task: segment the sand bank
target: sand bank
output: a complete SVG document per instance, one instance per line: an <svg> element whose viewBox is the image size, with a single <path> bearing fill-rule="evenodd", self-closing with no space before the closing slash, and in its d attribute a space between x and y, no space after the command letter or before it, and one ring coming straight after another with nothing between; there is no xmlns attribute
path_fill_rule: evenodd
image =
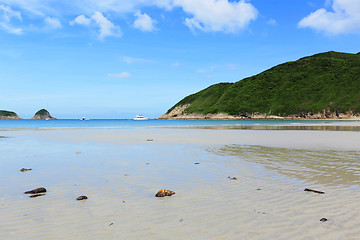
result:
<svg viewBox="0 0 360 240"><path fill-rule="evenodd" d="M297 131L186 129L137 128L133 129L94 129L5 131L0 135L10 137L0 139L2 154L0 162L0 173L6 181L0 182L0 231L3 239L153 239L357 239L360 233L359 223L360 171L360 147L358 142L360 131ZM45 196L32 199L22 192L41 186L47 187L48 191ZM177 194L166 198L154 198L155 193L162 188L173 190ZM306 187L324 191L325 195L303 191ZM75 199L82 194L90 198L80 202ZM27 166L34 170L23 173L18 170ZM236 176L238 180L229 181L228 176ZM328 222L320 222L320 218L327 218Z"/></svg>

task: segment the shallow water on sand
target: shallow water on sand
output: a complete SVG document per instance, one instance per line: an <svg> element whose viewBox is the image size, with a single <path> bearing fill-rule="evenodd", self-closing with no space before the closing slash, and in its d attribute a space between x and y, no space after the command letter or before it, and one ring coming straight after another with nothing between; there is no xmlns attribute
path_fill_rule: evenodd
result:
<svg viewBox="0 0 360 240"><path fill-rule="evenodd" d="M9 137L0 139L1 154L0 165L0 226L1 240L20 239L181 239L357 239L360 233L359 199L360 195L360 151L355 144L348 150L327 148L325 142L321 147L311 148L301 143L297 149L295 141L290 147L255 144L244 144L244 137L259 134L251 143L265 143L255 139L266 139L268 132L235 130L187 130L171 129L153 130L139 129L135 131L123 130L77 130L11 131L0 134ZM45 187L49 190L43 197L31 198L23 192L37 187ZM155 193L163 188L175 191L175 195L164 198L155 198ZM310 188L326 192L322 194L304 192L304 188ZM285 132L287 137L298 137L299 133ZM75 201L81 194L89 197L84 201ZM18 171L23 167L33 169L25 173ZM272 136L285 136L273 131ZM327 222L318 221L323 217L328 218ZM344 136L358 137L347 132ZM341 140L342 132L335 135ZM228 176L238 178L230 181Z"/></svg>

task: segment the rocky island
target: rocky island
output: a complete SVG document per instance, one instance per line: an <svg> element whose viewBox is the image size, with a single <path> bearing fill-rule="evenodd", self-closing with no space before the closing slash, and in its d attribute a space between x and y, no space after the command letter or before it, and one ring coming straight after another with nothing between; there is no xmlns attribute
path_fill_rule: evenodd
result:
<svg viewBox="0 0 360 240"><path fill-rule="evenodd" d="M30 119L46 119L44 120L53 119L57 119L53 117L52 117L49 112L45 109L43 109L39 110L39 111L35 113L34 117Z"/></svg>
<svg viewBox="0 0 360 240"><path fill-rule="evenodd" d="M302 58L298 60L278 65L257 75L249 77L234 83L219 83L186 97L171 108L158 119L344 119L360 117L360 54L355 54L335 52L326 52Z"/></svg>
<svg viewBox="0 0 360 240"><path fill-rule="evenodd" d="M3 110L0 110L0 119L21 119L15 112Z"/></svg>

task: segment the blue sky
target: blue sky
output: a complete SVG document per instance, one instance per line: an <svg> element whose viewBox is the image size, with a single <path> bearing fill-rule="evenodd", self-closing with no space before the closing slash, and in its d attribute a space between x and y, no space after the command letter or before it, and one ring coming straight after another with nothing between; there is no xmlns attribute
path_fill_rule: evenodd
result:
<svg viewBox="0 0 360 240"><path fill-rule="evenodd" d="M130 118L139 113L154 118L160 116L184 97L218 82L234 82L261 72L278 64L321 52L332 51L355 53L360 52L360 0L263 0L241 1L219 0L78 0L0 0L0 109L15 111L21 118L31 118L36 111L42 108L48 109L53 116L60 118Z"/></svg>

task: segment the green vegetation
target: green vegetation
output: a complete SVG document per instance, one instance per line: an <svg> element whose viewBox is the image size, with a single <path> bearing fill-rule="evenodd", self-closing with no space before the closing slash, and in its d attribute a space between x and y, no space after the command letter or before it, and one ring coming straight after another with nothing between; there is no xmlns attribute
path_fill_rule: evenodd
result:
<svg viewBox="0 0 360 240"><path fill-rule="evenodd" d="M48 111L46 109L42 109L38 111L35 113L35 116L46 116L50 115Z"/></svg>
<svg viewBox="0 0 360 240"><path fill-rule="evenodd" d="M14 112L4 110L0 110L0 116L5 117L17 117L17 114Z"/></svg>
<svg viewBox="0 0 360 240"><path fill-rule="evenodd" d="M226 113L236 116L245 116L250 113L260 113L283 116L294 115L299 115L312 112L315 113L328 109L332 112L344 113L348 111L355 113L360 113L360 54L354 54L334 52L326 52L307 57L302 58L296 61L285 63L274 67L259 74L239 81L235 83L222 83L211 86L197 93L188 96L182 100L169 110L168 113L177 106L181 106L187 104L191 105L186 109L186 113L198 113L202 114L215 113Z"/></svg>
<svg viewBox="0 0 360 240"><path fill-rule="evenodd" d="M46 109L42 109L38 111L37 111L32 119L54 119Z"/></svg>

